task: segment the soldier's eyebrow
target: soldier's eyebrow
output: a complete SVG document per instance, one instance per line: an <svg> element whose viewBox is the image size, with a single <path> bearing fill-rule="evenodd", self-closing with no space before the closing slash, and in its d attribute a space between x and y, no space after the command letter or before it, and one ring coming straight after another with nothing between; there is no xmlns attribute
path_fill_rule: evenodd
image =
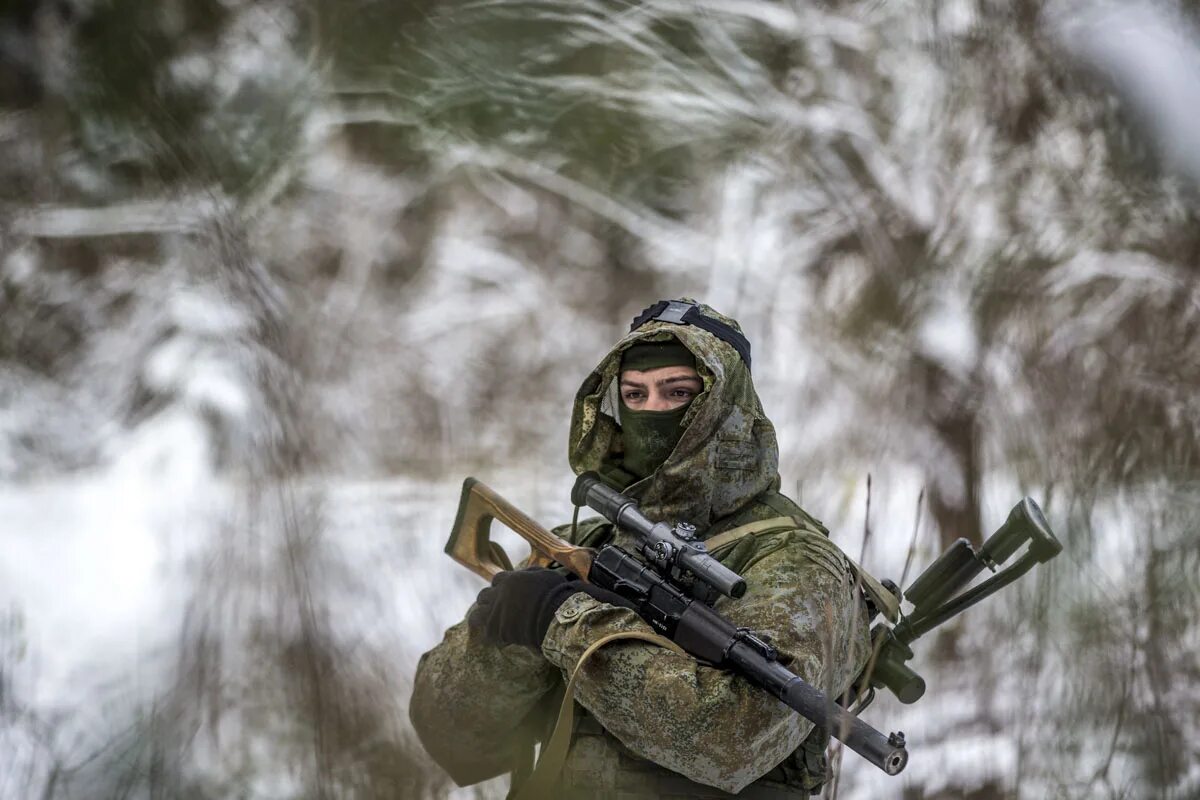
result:
<svg viewBox="0 0 1200 800"><path fill-rule="evenodd" d="M697 384L701 383L699 376L689 375L679 375L662 379L655 382L655 386L663 386L675 383L690 382Z"/></svg>
<svg viewBox="0 0 1200 800"><path fill-rule="evenodd" d="M621 377L620 382L622 387L626 386L643 389L647 388L646 384L632 380L632 379Z"/></svg>

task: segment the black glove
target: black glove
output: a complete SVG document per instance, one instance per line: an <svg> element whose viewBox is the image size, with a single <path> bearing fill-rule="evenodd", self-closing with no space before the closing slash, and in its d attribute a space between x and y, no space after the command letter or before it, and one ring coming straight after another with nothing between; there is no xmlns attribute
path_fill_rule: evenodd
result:
<svg viewBox="0 0 1200 800"><path fill-rule="evenodd" d="M519 644L536 649L540 647L558 608L574 593L583 592L603 602L634 609L635 605L615 593L582 582L575 576L540 567L532 567L520 570L501 572L494 577L491 585L481 591L467 619L468 626L476 632L485 643L496 645Z"/></svg>

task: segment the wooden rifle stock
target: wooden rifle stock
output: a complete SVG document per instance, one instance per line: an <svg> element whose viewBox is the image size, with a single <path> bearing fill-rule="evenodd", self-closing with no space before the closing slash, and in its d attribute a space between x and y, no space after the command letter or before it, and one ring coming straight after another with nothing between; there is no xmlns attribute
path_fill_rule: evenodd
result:
<svg viewBox="0 0 1200 800"><path fill-rule="evenodd" d="M491 521L497 520L529 542L531 549L528 566L547 566L555 561L586 581L596 551L572 545L538 523L483 483L469 476L464 482L455 522L444 551L456 561L490 582L493 577L500 572L513 569L513 564L503 549L490 539Z"/></svg>

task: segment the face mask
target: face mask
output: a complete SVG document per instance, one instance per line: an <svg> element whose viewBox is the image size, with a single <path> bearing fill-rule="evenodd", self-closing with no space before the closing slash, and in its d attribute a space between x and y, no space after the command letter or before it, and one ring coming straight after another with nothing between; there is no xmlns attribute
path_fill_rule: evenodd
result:
<svg viewBox="0 0 1200 800"><path fill-rule="evenodd" d="M666 460L679 440L684 429L680 424L691 401L678 408L664 411L633 410L623 407L620 412L624 446L623 469L640 479L649 476Z"/></svg>

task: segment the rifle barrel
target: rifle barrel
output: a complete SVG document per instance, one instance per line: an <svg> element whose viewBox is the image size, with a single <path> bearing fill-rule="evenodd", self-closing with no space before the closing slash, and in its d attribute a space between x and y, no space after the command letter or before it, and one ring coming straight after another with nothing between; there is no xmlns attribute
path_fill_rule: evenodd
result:
<svg viewBox="0 0 1200 800"><path fill-rule="evenodd" d="M881 732L836 704L824 693L791 672L776 661L767 659L754 648L742 642L737 642L730 648L727 658L743 674L778 698L802 716L829 731L831 735L868 761L893 776L904 770L908 759L903 733L893 733L886 736Z"/></svg>

